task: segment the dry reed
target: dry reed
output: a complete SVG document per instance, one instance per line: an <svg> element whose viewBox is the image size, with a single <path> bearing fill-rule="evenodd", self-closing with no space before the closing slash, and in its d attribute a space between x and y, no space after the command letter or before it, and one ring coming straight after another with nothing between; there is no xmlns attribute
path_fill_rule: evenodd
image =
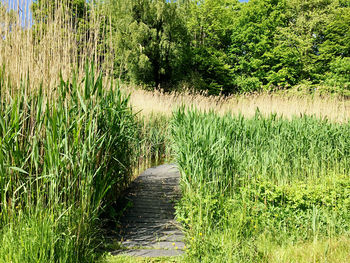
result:
<svg viewBox="0 0 350 263"><path fill-rule="evenodd" d="M23 6L22 2L18 0L16 5L10 8L11 12L5 11L9 8L4 5L0 10L0 65L6 69L5 72L6 78L11 80L12 88L16 89L24 79L28 80L31 88L39 87L42 83L45 91L50 91L60 81L60 73L65 80L69 77L73 69L83 73L84 62L88 60L95 63L95 65L100 65L98 38L103 36L108 31L100 28L102 18L99 14L97 6L89 5L90 9L85 15L88 25L85 29L90 32L87 34L79 34L77 26L72 15L68 13L64 7L65 0L55 0L53 5L55 9L54 13L48 15L43 23L32 23L27 15L29 12L25 10L18 10L17 6ZM46 9L43 7L39 7L40 12ZM108 69L106 61L104 62L105 69Z"/></svg>
<svg viewBox="0 0 350 263"><path fill-rule="evenodd" d="M202 94L194 94L189 92L179 93L174 92L170 93L165 93L161 91L146 91L138 89L134 89L130 90L131 102L135 110L140 111L145 115L156 114L170 115L174 109L182 105L191 105L200 110L205 111L213 110L220 114L230 113L237 114L241 114L248 117L254 116L257 109L264 115L272 113L289 118L293 116L308 115L314 115L321 118L327 118L330 120L338 122L346 122L350 120L350 101L342 98L337 97L314 95L316 96L307 95L303 96L280 94L270 94L266 93L226 97L220 96L206 96Z"/></svg>

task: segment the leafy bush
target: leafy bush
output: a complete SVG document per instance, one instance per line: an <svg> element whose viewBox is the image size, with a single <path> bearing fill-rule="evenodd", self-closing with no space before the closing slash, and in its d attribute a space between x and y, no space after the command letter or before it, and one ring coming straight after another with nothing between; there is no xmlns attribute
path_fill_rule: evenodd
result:
<svg viewBox="0 0 350 263"><path fill-rule="evenodd" d="M343 57L339 57L333 61L330 65L330 70L331 70L326 76L326 83L329 85L339 87L343 89L350 90L350 57L346 57L342 58Z"/></svg>
<svg viewBox="0 0 350 263"><path fill-rule="evenodd" d="M254 77L240 76L241 77L237 77L235 81L238 88L241 92L253 92L261 90L262 84L258 78Z"/></svg>

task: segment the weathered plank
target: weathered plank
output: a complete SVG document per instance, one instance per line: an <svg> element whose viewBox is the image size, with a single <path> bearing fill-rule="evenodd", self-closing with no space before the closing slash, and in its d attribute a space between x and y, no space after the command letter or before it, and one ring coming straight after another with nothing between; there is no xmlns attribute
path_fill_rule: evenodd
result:
<svg viewBox="0 0 350 263"><path fill-rule="evenodd" d="M161 256L174 256L182 254L185 246L183 241L184 237L179 225L176 221L174 214L175 210L174 206L181 196L179 185L180 175L178 170L175 165L161 165L147 170L138 177L131 185L126 198L131 204L130 208L126 211L121 221L122 226L121 243L124 248L113 252L112 254L120 254L134 256L152 257Z"/></svg>

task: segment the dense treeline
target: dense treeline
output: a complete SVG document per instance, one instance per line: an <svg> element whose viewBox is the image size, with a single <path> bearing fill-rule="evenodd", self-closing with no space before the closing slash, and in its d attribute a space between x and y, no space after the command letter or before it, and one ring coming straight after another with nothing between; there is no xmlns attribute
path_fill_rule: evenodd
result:
<svg viewBox="0 0 350 263"><path fill-rule="evenodd" d="M101 61L112 58L115 76L125 81L148 86L153 86L171 89L179 84L186 84L199 90L208 90L211 94L255 91L265 89L288 88L297 84L322 85L347 90L350 84L350 0L251 0L247 3L241 3L237 0L186 0L178 1L156 0L115 0L95 1L92 7L84 0L68 0L68 8L77 14L77 32L88 38L89 8L98 9L101 15L100 22L101 32L105 32L101 41ZM37 0L33 7L34 19L37 23L45 19L45 14L35 12L38 7L51 2L47 0Z"/></svg>

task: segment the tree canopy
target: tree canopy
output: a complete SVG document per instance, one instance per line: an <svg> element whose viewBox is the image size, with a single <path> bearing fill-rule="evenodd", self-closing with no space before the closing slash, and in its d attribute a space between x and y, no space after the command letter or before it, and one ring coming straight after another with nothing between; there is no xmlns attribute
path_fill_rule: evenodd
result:
<svg viewBox="0 0 350 263"><path fill-rule="evenodd" d="M189 51L189 37L180 5L176 3L169 3L163 0L151 1L153 0L109 0L107 2L109 15L112 17L114 34L112 34L113 50L116 55L115 60L116 72L119 77L141 84L149 84L157 87L166 85L180 79L185 74L184 69L186 65Z"/></svg>
<svg viewBox="0 0 350 263"><path fill-rule="evenodd" d="M181 82L200 90L205 90L212 94L242 92L287 88L306 82L311 84L337 86L350 90L350 0L254 0L244 3L234 0L184 0L180 1L158 0L103 0L98 1L66 0L66 6L75 16L78 24L86 25L80 21L88 21L89 7L91 3L100 7L102 19L101 26L109 25L109 32L100 39L104 59L108 57L114 61L114 74L121 80L153 87L171 89ZM50 12L54 1L37 0L33 6L35 22L40 24L45 18L45 12ZM44 5L47 9L37 7Z"/></svg>

